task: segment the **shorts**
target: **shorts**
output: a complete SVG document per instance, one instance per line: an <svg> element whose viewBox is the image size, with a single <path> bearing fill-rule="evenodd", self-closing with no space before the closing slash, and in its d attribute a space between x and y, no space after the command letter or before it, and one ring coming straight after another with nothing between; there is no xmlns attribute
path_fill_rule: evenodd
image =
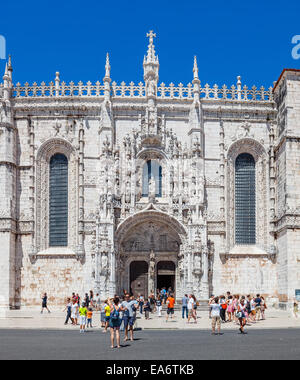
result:
<svg viewBox="0 0 300 380"><path fill-rule="evenodd" d="M134 317L125 316L123 317L124 325L125 328L129 326L128 325L131 327L133 326L135 321Z"/></svg>
<svg viewBox="0 0 300 380"><path fill-rule="evenodd" d="M108 322L110 322L110 316L105 316L105 320L106 324Z"/></svg>
<svg viewBox="0 0 300 380"><path fill-rule="evenodd" d="M220 329L221 323L221 321L220 316L214 316L216 317L212 317L212 327L214 331L215 328L217 324L218 329Z"/></svg>
<svg viewBox="0 0 300 380"><path fill-rule="evenodd" d="M168 308L167 313L169 316L170 314L173 315L174 313L174 308Z"/></svg>
<svg viewBox="0 0 300 380"><path fill-rule="evenodd" d="M118 319L114 320L110 318L109 325L109 327L115 329L119 330L121 325L122 320L120 319Z"/></svg>
<svg viewBox="0 0 300 380"><path fill-rule="evenodd" d="M80 316L80 325L86 325L86 317L84 316Z"/></svg>

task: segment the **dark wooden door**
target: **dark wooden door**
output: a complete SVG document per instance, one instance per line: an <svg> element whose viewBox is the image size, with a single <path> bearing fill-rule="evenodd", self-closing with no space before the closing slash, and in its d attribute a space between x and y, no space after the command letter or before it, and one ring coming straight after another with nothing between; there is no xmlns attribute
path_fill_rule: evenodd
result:
<svg viewBox="0 0 300 380"><path fill-rule="evenodd" d="M148 298L148 266L147 262L141 261L135 261L137 262L132 262L130 268L130 276L131 292L134 296L143 295Z"/></svg>

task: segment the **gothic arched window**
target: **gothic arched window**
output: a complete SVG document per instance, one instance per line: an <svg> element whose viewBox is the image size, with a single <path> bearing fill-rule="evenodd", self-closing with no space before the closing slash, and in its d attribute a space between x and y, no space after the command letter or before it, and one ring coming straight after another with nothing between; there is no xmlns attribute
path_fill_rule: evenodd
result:
<svg viewBox="0 0 300 380"><path fill-rule="evenodd" d="M149 160L144 164L143 171L143 183L142 196L146 197L147 196L149 195L149 183L151 179L152 178L155 182L155 192L156 197L162 197L162 168L159 164L159 163L153 160Z"/></svg>
<svg viewBox="0 0 300 380"><path fill-rule="evenodd" d="M247 153L242 153L236 158L235 167L235 240L236 244L256 244L256 196L255 163L253 156Z"/></svg>
<svg viewBox="0 0 300 380"><path fill-rule="evenodd" d="M50 162L49 192L49 247L68 246L68 160L66 156L62 154L56 154L51 157Z"/></svg>

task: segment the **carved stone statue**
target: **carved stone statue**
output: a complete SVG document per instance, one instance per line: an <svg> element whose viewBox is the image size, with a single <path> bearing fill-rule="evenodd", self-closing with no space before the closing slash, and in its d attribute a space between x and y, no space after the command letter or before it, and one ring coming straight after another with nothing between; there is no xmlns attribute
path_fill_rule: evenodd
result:
<svg viewBox="0 0 300 380"><path fill-rule="evenodd" d="M152 204L155 200L155 195L156 191L155 186L156 188L155 183L155 181L152 176L149 182L149 202L152 202Z"/></svg>

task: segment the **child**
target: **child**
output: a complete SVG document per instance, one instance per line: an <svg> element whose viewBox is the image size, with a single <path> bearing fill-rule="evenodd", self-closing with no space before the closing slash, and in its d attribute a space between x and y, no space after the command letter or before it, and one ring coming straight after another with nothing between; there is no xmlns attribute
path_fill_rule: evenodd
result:
<svg viewBox="0 0 300 380"><path fill-rule="evenodd" d="M88 308L87 315L87 329L90 325L91 329L93 327L92 325L92 320L93 310L90 306L90 308Z"/></svg>
<svg viewBox="0 0 300 380"><path fill-rule="evenodd" d="M87 310L85 302L84 304L83 302L82 307L79 308L80 322L80 333L82 333L86 332L86 324Z"/></svg>

